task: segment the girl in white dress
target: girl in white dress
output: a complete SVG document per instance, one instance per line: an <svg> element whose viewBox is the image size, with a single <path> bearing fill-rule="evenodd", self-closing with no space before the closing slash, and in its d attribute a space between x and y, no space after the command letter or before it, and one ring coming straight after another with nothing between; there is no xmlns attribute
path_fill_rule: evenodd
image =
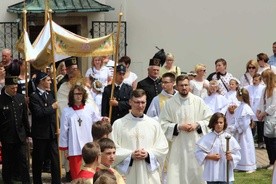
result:
<svg viewBox="0 0 276 184"><path fill-rule="evenodd" d="M251 173L255 171L256 169L256 160L254 142L252 133L251 128L251 122L255 115L253 111L250 106L250 102L249 95L248 91L244 88L241 89L237 91L237 99L241 102L240 106L236 109L234 114L235 118L235 123L230 129L236 139L240 145L241 147L241 159L238 164L236 168L237 170L246 171L247 173Z"/></svg>
<svg viewBox="0 0 276 184"><path fill-rule="evenodd" d="M224 114L225 114L226 111L229 103L228 102L228 101L224 96L220 94L220 91L218 81L214 80L213 80L209 82L208 95L209 96L205 97L204 101L212 111L213 113L220 112Z"/></svg>
<svg viewBox="0 0 276 184"><path fill-rule="evenodd" d="M205 79L206 70L206 66L202 64L197 64L195 67L196 76L191 80L190 81L191 92L196 95L202 98L203 99L208 96L208 92L207 92L209 85L209 81Z"/></svg>
<svg viewBox="0 0 276 184"><path fill-rule="evenodd" d="M209 184L216 183L222 184L226 183L227 179L226 173L227 161L229 161L229 183L233 183L234 179L234 174L233 170L241 158L240 151L240 147L235 138L226 132L225 131L227 125L225 116L221 113L215 113L211 118L208 127L213 131L207 134L200 139L196 144L197 148L195 154L197 160L200 165L204 165L203 179ZM229 142L229 151L226 150L226 138L230 137Z"/></svg>
<svg viewBox="0 0 276 184"><path fill-rule="evenodd" d="M239 88L240 81L237 79L233 77L232 77L229 82L229 91L227 92L225 96L228 100L229 101L229 105L227 110L226 112L226 116L227 122L229 126L234 124L235 123L234 112L236 108L240 105L240 101L237 99L236 95L237 91Z"/></svg>

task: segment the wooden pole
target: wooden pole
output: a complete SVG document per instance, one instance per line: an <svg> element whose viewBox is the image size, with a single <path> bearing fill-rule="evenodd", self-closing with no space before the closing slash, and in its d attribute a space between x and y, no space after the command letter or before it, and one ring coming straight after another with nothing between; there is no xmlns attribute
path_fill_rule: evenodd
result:
<svg viewBox="0 0 276 184"><path fill-rule="evenodd" d="M57 89L56 72L55 62L54 53L55 52L54 45L54 36L52 22L52 10L49 10L49 14L50 28L51 45L51 53L53 69L53 75L54 89L55 99L57 99ZM59 128L60 130L59 124L58 109L56 109L56 131L58 146L59 148ZM59 159L60 171L60 175L61 173L62 168L61 161L61 152L59 149Z"/></svg>
<svg viewBox="0 0 276 184"><path fill-rule="evenodd" d="M48 10L49 8L48 3L49 1L48 0L44 0L45 8L44 12L45 10L44 18L44 25L46 25L48 20Z"/></svg>
<svg viewBox="0 0 276 184"><path fill-rule="evenodd" d="M116 45L115 48L115 55L114 70L112 82L111 93L110 99L111 99L115 98L112 96L114 96L115 80L117 71L116 68L118 61L119 54L120 38L121 22L121 21L123 14L121 11L119 14L119 19L117 29ZM112 110L112 106L109 106L109 118L111 122Z"/></svg>
<svg viewBox="0 0 276 184"><path fill-rule="evenodd" d="M229 141L231 137L230 136L226 136L228 137L225 137L226 141L226 155L228 153L230 149L229 146ZM229 165L230 163L228 159L227 161L226 172L227 180L227 184L229 184Z"/></svg>
<svg viewBox="0 0 276 184"><path fill-rule="evenodd" d="M25 99L28 99L28 68L29 68L28 66L28 62L26 60L25 48L26 49L25 47L24 50L23 56L25 68L24 71L25 88ZM24 1L24 8L22 12L23 18L23 31L25 32L27 29L27 15L26 4L25 0ZM31 141L27 140L27 153L28 169L30 170L31 163L30 159L31 155L30 150L31 149L30 142ZM27 110L29 114L28 102L27 105ZM24 39L23 41L25 42L25 38L22 39ZM30 100L26 100L28 101Z"/></svg>

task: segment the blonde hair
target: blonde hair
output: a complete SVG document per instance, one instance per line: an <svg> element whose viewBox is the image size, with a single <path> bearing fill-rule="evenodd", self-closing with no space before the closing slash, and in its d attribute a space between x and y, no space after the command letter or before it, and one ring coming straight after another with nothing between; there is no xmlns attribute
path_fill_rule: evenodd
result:
<svg viewBox="0 0 276 184"><path fill-rule="evenodd" d="M197 64L195 67L195 72L198 72L199 70L206 69L206 66L203 64Z"/></svg>
<svg viewBox="0 0 276 184"><path fill-rule="evenodd" d="M211 80L209 83L209 87L207 91L208 91L208 95L210 96L212 94L210 90L211 87L217 87L217 88L216 92L220 94L221 92L219 86L219 84L217 80Z"/></svg>
<svg viewBox="0 0 276 184"><path fill-rule="evenodd" d="M57 72L56 76L57 74L57 76L61 74L61 71L63 67L67 67L65 66L65 62L60 62L56 70Z"/></svg>
<svg viewBox="0 0 276 184"><path fill-rule="evenodd" d="M170 59L174 60L174 55L171 53L167 53L166 55L166 59L170 58Z"/></svg>
<svg viewBox="0 0 276 184"><path fill-rule="evenodd" d="M276 86L276 76L272 70L270 69L266 69L268 70L263 71L261 75L264 82L265 82L266 86L266 98L268 98L272 96L273 95L273 91Z"/></svg>
<svg viewBox="0 0 276 184"><path fill-rule="evenodd" d="M249 65L253 65L256 69L256 73L258 70L259 66L257 61L252 59L248 61L246 65L246 72L248 72L248 69Z"/></svg>

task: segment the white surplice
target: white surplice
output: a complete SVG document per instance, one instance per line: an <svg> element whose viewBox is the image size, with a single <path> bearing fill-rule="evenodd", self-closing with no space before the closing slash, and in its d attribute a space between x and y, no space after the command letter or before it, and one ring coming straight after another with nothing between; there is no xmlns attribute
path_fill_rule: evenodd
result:
<svg viewBox="0 0 276 184"><path fill-rule="evenodd" d="M83 153L81 151L84 145L89 142L93 141L91 130L92 132L92 125L97 121L101 120L101 117L97 108L95 109L92 105L88 104L86 105L85 105L83 109L77 110L76 111L71 107L65 107L61 115L60 136L59 143L59 147L66 148L67 146L69 156L73 156L80 155ZM82 120L81 124L78 122L79 118Z"/></svg>
<svg viewBox="0 0 276 184"><path fill-rule="evenodd" d="M125 175L127 184L161 184L159 170L160 165L162 165L168 151L168 143L159 123L152 118L145 115L141 118L136 118L130 113L125 116L115 121L113 125L113 130L111 133L111 137L114 142L116 146L116 157L114 165L121 174ZM141 149L143 148L149 153L150 163L148 163L144 160L133 160L132 165L133 166L129 166L131 159L131 154L137 149Z"/></svg>
<svg viewBox="0 0 276 184"><path fill-rule="evenodd" d="M235 125L228 128L233 132L234 136L240 145L241 147L240 153L241 151L241 159L237 165L236 168L238 170L248 171L255 170L256 168L256 157L255 152L254 141L250 125L251 121L251 120L255 115L251 108L247 103L241 102L240 106L237 108L234 114L235 118Z"/></svg>
<svg viewBox="0 0 276 184"><path fill-rule="evenodd" d="M168 170L168 184L185 184L183 183L192 184L200 184L205 182L202 179L203 167L198 164L194 155L196 143L202 135L197 132L198 131L188 132L180 131L178 135L174 137L173 133L176 125L182 123L198 123L202 130L203 134L209 133L208 124L212 113L208 106L204 102L201 98L191 93L190 92L186 98L181 97L178 93L166 102L166 103L160 114L160 119L162 128L167 138L172 144L169 157Z"/></svg>
<svg viewBox="0 0 276 184"><path fill-rule="evenodd" d="M227 109L229 103L225 96L221 95L218 93L215 93L211 94L211 95L204 98L204 101L212 111L213 113L220 112L224 114L226 113Z"/></svg>
<svg viewBox="0 0 276 184"><path fill-rule="evenodd" d="M237 164L241 158L240 151L240 147L238 143L234 137L231 137L231 135L225 132L218 133L214 131L204 136L197 142L197 146L195 154L197 160L200 165L204 165L203 179L206 181L219 181L226 182L227 180L226 173L227 169L226 150L226 137L230 137L229 142L229 151L230 151L233 158L233 160L229 161L229 181L234 181L234 173L233 171ZM209 154L218 154L222 157L217 161L206 159L206 157Z"/></svg>

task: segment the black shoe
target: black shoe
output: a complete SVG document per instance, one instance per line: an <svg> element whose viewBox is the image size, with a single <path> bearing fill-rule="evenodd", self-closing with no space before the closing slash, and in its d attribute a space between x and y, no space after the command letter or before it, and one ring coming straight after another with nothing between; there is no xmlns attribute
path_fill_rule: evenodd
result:
<svg viewBox="0 0 276 184"><path fill-rule="evenodd" d="M66 172L65 178L66 180L66 182L71 182L72 180L70 173L71 172Z"/></svg>

